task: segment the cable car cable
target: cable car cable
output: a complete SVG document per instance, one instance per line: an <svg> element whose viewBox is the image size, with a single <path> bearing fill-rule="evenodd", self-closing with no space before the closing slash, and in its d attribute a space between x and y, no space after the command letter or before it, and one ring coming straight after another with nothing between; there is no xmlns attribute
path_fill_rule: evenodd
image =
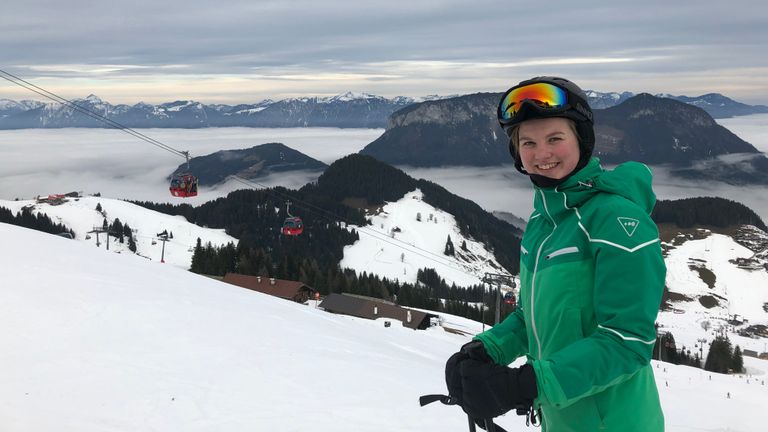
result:
<svg viewBox="0 0 768 432"><path fill-rule="evenodd" d="M134 130L115 121L101 115L85 107L80 106L69 100L23 79L4 70L0 69L0 77L10 82L51 100L68 106L79 112L99 121L103 122L116 129L121 130L133 136L183 158L188 161L188 152L177 150L159 141Z"/></svg>

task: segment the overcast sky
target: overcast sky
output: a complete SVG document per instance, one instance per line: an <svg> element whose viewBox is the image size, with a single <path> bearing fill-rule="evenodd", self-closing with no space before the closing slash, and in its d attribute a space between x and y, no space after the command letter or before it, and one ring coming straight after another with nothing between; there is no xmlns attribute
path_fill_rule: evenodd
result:
<svg viewBox="0 0 768 432"><path fill-rule="evenodd" d="M230 0L226 2L191 0L100 2L90 0L48 1L4 2L0 16L0 68L68 98L83 97L93 93L112 103L161 102L183 99L224 103L252 102L304 95L329 96L347 91L366 92L389 97L462 94L484 91L502 91L525 78L543 74L567 76L585 89L698 95L715 91L749 104L768 104L768 8L763 0L733 0L718 2L650 0L639 2L580 1L521 2L506 0L355 0ZM0 99L43 99L1 79Z"/></svg>

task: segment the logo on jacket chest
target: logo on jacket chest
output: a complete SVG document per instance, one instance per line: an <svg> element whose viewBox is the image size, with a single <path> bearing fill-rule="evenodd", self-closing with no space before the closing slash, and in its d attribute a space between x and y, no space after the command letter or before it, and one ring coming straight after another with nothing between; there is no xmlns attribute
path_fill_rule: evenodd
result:
<svg viewBox="0 0 768 432"><path fill-rule="evenodd" d="M623 217L618 217L617 219L624 231L630 238L634 233L639 224L639 220L633 218Z"/></svg>

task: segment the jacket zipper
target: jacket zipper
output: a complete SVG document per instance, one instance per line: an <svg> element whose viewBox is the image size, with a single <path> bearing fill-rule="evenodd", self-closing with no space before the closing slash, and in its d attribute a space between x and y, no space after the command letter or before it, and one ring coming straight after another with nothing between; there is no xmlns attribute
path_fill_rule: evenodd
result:
<svg viewBox="0 0 768 432"><path fill-rule="evenodd" d="M549 213L545 196L540 189L538 191L542 198L543 205L549 219L554 226L552 231L542 242L538 249L535 261L533 274L531 281L531 301L530 299L531 307L531 323L532 329L538 348L538 359L541 359L542 355L542 351L541 344L535 322L534 300L535 296L535 290L536 278L540 256L544 246L549 239L554 233L557 227L557 225Z"/></svg>
<svg viewBox="0 0 768 432"><path fill-rule="evenodd" d="M567 247L553 252L546 256L545 259L549 260L558 256L568 254L575 253L579 252L579 251L578 247L574 246L570 247Z"/></svg>

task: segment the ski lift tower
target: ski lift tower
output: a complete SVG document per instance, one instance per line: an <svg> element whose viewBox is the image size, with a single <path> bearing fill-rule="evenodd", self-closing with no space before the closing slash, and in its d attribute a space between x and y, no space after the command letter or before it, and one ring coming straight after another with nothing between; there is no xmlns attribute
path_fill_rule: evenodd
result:
<svg viewBox="0 0 768 432"><path fill-rule="evenodd" d="M169 239L169 235L166 230L162 231L164 232L158 233L155 238L163 243L162 247L161 258L161 263L165 263L164 258L165 243L170 240Z"/></svg>
<svg viewBox="0 0 768 432"><path fill-rule="evenodd" d="M508 286L514 289L516 286L513 276L507 274L491 273L485 273L483 279L483 283L496 287L495 292L496 301L495 312L495 319L493 323L498 324L500 320L501 289L502 285ZM483 305L483 332L485 329L485 323L484 319L485 313L485 308ZM484 293L483 297L485 300L485 288L483 292Z"/></svg>
<svg viewBox="0 0 768 432"><path fill-rule="evenodd" d="M96 246L100 248L100 243L99 234L103 233L108 233L108 230L103 229L103 227L100 227L94 226L92 230L87 232L87 234L90 234L95 233L96 235ZM108 248L108 240L109 235L107 234L107 250Z"/></svg>

